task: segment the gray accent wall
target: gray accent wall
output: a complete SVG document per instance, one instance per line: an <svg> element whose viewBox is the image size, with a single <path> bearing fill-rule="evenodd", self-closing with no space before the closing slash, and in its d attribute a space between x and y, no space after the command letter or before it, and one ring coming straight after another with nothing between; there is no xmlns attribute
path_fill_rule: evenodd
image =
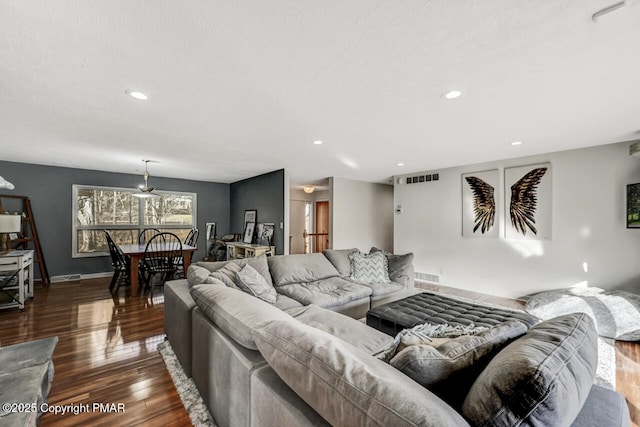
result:
<svg viewBox="0 0 640 427"><path fill-rule="evenodd" d="M243 233L244 215L245 210L257 209L257 222L271 222L275 224L274 237L273 243L276 247L276 254L284 254L284 230L280 228L280 224L284 223L285 213L284 209L285 187L285 171L283 169L231 183L231 233Z"/></svg>
<svg viewBox="0 0 640 427"><path fill-rule="evenodd" d="M106 256L83 258L72 258L72 184L134 188L143 181L141 175L115 173L78 169L0 161L0 175L15 185L15 190L0 189L0 194L27 196L30 198L38 232L45 260L50 276L99 273L111 271L110 257ZM197 226L200 231L197 251L194 255L194 260L201 260L205 255L206 250L205 237L205 225L208 221L217 223L217 236L233 232L230 226L230 184L174 179L151 176L150 184L160 190L190 192L197 194ZM4 208L13 211L20 208L11 208L7 201L3 201Z"/></svg>

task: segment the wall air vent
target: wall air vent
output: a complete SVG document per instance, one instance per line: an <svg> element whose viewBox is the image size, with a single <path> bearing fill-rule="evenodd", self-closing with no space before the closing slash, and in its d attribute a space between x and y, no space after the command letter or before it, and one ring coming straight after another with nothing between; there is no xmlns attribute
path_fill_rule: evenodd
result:
<svg viewBox="0 0 640 427"><path fill-rule="evenodd" d="M439 180L439 173L432 173L434 174L430 174L418 175L410 177L406 177L404 182L407 184L424 183L426 182L437 181Z"/></svg>
<svg viewBox="0 0 640 427"><path fill-rule="evenodd" d="M426 273L416 272L415 275L415 279L417 280L430 282L435 283L440 283L440 276Z"/></svg>

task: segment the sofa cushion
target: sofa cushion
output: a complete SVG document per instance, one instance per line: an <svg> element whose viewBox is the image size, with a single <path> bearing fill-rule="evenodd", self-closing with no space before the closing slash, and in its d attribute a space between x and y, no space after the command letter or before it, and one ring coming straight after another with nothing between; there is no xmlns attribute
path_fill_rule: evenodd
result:
<svg viewBox="0 0 640 427"><path fill-rule="evenodd" d="M314 281L309 283L296 283L278 286L277 291L294 299L304 305L315 304L322 307L332 307L345 304L371 295L372 291L369 287L356 284L338 277L331 277L333 278Z"/></svg>
<svg viewBox="0 0 640 427"><path fill-rule="evenodd" d="M468 426L465 420L448 405L430 392L391 367L338 338L292 319L288 321L270 321L254 329L254 339L260 351L270 365L283 381L328 422L333 425L358 426L372 425L389 426Z"/></svg>
<svg viewBox="0 0 640 427"><path fill-rule="evenodd" d="M407 285L410 277L409 274L413 264L414 254L410 253L399 255L383 252L387 258L388 262L389 276L392 281L399 283L405 286ZM371 247L370 252L371 253L379 251L383 251L375 247Z"/></svg>
<svg viewBox="0 0 640 427"><path fill-rule="evenodd" d="M257 349L250 331L259 323L272 319L291 319L291 316L271 305L240 290L221 286L212 286L204 284L195 286L190 290L196 304L205 316L214 323L228 335L239 344L246 348L253 350Z"/></svg>
<svg viewBox="0 0 640 427"><path fill-rule="evenodd" d="M399 292L406 289L406 287L398 283L392 282L386 283L375 283L367 284L359 283L360 285L365 286L371 288L372 292L372 296L380 296L390 294L395 292Z"/></svg>
<svg viewBox="0 0 640 427"><path fill-rule="evenodd" d="M518 321L508 321L473 335L460 336L455 338L447 339L442 343L437 337L429 344L410 345L397 353L390 362L391 365L420 384L432 391L458 410L474 381L495 355L505 346L516 338L525 334L528 328Z"/></svg>
<svg viewBox="0 0 640 427"><path fill-rule="evenodd" d="M349 255L349 257L351 264L351 269L350 280L362 284L385 283L390 283L390 280L388 272L388 261L382 252L375 252L370 254L366 254L359 252L354 252Z"/></svg>
<svg viewBox="0 0 640 427"><path fill-rule="evenodd" d="M276 293L276 302L274 306L281 310L285 311L293 308L302 307L302 304L295 300L283 294Z"/></svg>
<svg viewBox="0 0 640 427"><path fill-rule="evenodd" d="M242 291L246 292L271 304L275 304L277 296L276 292L272 285L269 285L261 275L254 268L249 265L245 265L237 274L236 279L236 284Z"/></svg>
<svg viewBox="0 0 640 427"><path fill-rule="evenodd" d="M241 268L246 265L250 265L260 273L265 279L268 284L273 285L272 279L270 273L266 255L260 255L262 256L240 259L236 259L227 261L207 262L198 262L197 265L206 269L212 272L218 271L221 268L230 264L235 264Z"/></svg>
<svg viewBox="0 0 640 427"><path fill-rule="evenodd" d="M208 279L211 272L205 268L194 264L190 264L188 268L187 276L187 280L190 287L204 283L206 279Z"/></svg>
<svg viewBox="0 0 640 427"><path fill-rule="evenodd" d="M278 286L294 283L304 283L339 276L339 272L323 254L319 253L305 254L283 255L268 257L268 266L275 285Z"/></svg>
<svg viewBox="0 0 640 427"><path fill-rule="evenodd" d="M356 252L358 251L357 247L352 249L327 249L322 252L326 257L333 265L338 271L340 276L344 278L349 277L351 273L351 264L349 256L352 252Z"/></svg>
<svg viewBox="0 0 640 427"><path fill-rule="evenodd" d="M583 406L593 384L597 363L597 335L594 323L589 316L582 312L547 320L531 328L527 334L510 344L494 357L472 386L462 406L463 415L473 423L479 425L571 425Z"/></svg>
<svg viewBox="0 0 640 427"><path fill-rule="evenodd" d="M220 281L230 288L239 289L236 283L237 274L242 268L239 264L235 263L228 263L216 271L210 273L210 277Z"/></svg>
<svg viewBox="0 0 640 427"><path fill-rule="evenodd" d="M354 319L338 313L312 304L308 306L287 310L288 314L305 324L328 333L343 340L356 347L372 355L377 353L387 346L393 339L393 338Z"/></svg>

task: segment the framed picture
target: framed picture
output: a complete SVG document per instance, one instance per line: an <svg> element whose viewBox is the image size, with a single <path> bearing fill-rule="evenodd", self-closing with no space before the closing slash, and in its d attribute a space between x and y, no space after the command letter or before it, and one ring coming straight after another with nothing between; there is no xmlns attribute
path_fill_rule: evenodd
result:
<svg viewBox="0 0 640 427"><path fill-rule="evenodd" d="M260 244L264 244L262 242L262 237L264 230L264 223L258 223L256 224L255 235L257 240L256 243Z"/></svg>
<svg viewBox="0 0 640 427"><path fill-rule="evenodd" d="M251 244L253 240L253 236L255 229L256 222L248 222L245 227L244 234L243 242L249 244Z"/></svg>
<svg viewBox="0 0 640 427"><path fill-rule="evenodd" d="M246 227L249 222L257 223L257 210L245 210L244 212L243 231L246 230Z"/></svg>
<svg viewBox="0 0 640 427"><path fill-rule="evenodd" d="M216 236L216 223L211 222L213 223L206 223L206 240L209 241L214 241Z"/></svg>
<svg viewBox="0 0 640 427"><path fill-rule="evenodd" d="M499 233L498 220L501 203L499 187L499 173L498 169L462 174L462 233L463 237L489 238L499 238Z"/></svg>
<svg viewBox="0 0 640 427"><path fill-rule="evenodd" d="M260 244L267 246L271 246L273 241L273 236L275 227L275 223L264 223L262 232L258 235L259 240Z"/></svg>
<svg viewBox="0 0 640 427"><path fill-rule="evenodd" d="M544 164L531 165L504 169L505 213L505 238L509 239L532 240L551 240L552 230L552 172L551 163L542 163Z"/></svg>
<svg viewBox="0 0 640 427"><path fill-rule="evenodd" d="M640 183L627 185L627 228L640 228Z"/></svg>

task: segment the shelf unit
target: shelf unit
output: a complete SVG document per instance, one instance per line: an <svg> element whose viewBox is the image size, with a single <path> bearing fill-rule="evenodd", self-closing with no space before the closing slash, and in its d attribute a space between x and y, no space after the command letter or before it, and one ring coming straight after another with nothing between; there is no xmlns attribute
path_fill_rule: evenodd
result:
<svg viewBox="0 0 640 427"><path fill-rule="evenodd" d="M33 298L34 294L33 289L33 250L15 250L17 251L0 252L0 309L12 308L16 307L24 311L24 305L27 298Z"/></svg>
<svg viewBox="0 0 640 427"><path fill-rule="evenodd" d="M227 250L227 260L246 258L256 257L265 254L275 254L275 246L268 246L253 244L248 244L240 242L226 242Z"/></svg>

